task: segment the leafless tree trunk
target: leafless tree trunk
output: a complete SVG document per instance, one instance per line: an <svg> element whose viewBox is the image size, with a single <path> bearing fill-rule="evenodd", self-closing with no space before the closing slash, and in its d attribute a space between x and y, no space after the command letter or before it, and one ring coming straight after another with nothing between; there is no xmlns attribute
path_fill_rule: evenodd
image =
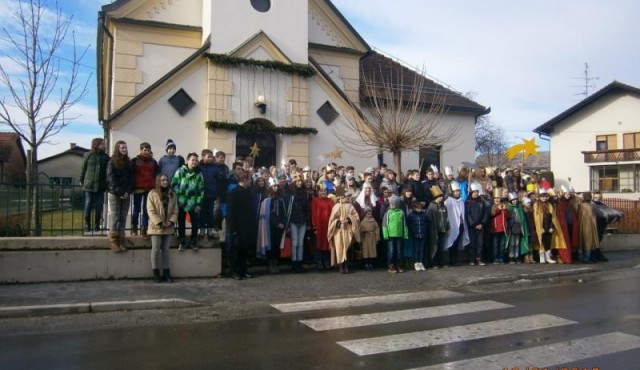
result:
<svg viewBox="0 0 640 370"><path fill-rule="evenodd" d="M351 102L352 107L350 120L344 120L347 129L334 132L345 145L360 156L373 156L385 151L392 152L395 169L398 173L398 181L403 182L402 161L402 153L406 151L418 151L422 149L433 149L455 141L460 127L454 124L444 126L441 121L447 111L447 91L443 88L426 86L428 80L424 77L424 71L414 72L390 60L389 64L381 65L379 69L370 74L361 73L360 93L361 99L359 107L355 102Z"/></svg>
<svg viewBox="0 0 640 370"><path fill-rule="evenodd" d="M26 190L30 200L31 228L37 236L41 229L39 204L38 169L38 147L47 142L73 121L76 117L65 117L65 113L87 94L88 77L84 82L79 75L80 62L89 47L78 53L76 49L75 38L72 32L72 44L68 46L64 44L72 18L64 15L56 3L55 9L47 8L47 0L25 0L19 2L13 16L14 22L3 27L0 39L12 47L1 51L10 62L0 65L0 87L7 92L0 102L0 119L22 138L30 149L31 155L27 162L27 181L32 188ZM69 48L68 54L63 54L65 47Z"/></svg>
<svg viewBox="0 0 640 370"><path fill-rule="evenodd" d="M485 117L479 117L476 126L476 153L480 155L481 161L477 164L482 166L503 167L507 162L504 153L507 148L506 138L505 140L504 132L501 127L497 126L491 121L489 117L483 116Z"/></svg>

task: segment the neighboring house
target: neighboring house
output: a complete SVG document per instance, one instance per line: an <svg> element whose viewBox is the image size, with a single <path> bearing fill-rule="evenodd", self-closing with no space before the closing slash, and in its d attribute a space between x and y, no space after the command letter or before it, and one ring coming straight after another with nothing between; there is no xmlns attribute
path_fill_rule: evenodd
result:
<svg viewBox="0 0 640 370"><path fill-rule="evenodd" d="M352 102L361 109L369 109L361 88L361 76L368 72L385 73L391 66L402 69L407 81L413 81L415 72L374 51L341 14L329 0L233 0L190 0L187 4L179 0L118 0L103 7L99 14L98 35L98 88L100 121L108 130L109 151L117 139L127 141L131 157L141 142L149 142L158 158L163 154L166 140L170 137L176 143L178 153L199 152L204 148L226 151L228 161L256 154L255 167L279 164L286 159L295 158L300 166L321 167L331 158L342 164L352 164L360 170L377 164L378 158L365 158L344 145L338 137L346 121L354 118ZM478 116L489 113L489 109L427 79L426 88L446 94L447 114L441 121L442 126L459 125L459 135L441 148L403 154L403 168L418 168L419 164L454 165L474 159L475 122ZM383 161L392 163L391 153L384 153ZM429 95L425 93L424 104L430 104Z"/></svg>
<svg viewBox="0 0 640 370"><path fill-rule="evenodd" d="M551 167L556 179L563 179L572 184L577 191L597 190L636 199L640 190L640 89L614 81L567 110L535 129L534 132L550 138Z"/></svg>
<svg viewBox="0 0 640 370"><path fill-rule="evenodd" d="M50 181L50 183L58 185L78 185L84 159L84 155L90 151L71 142L70 148L58 154L42 159L38 161L38 167L40 175L46 175L46 179ZM39 176L40 181L44 181L45 177Z"/></svg>
<svg viewBox="0 0 640 370"><path fill-rule="evenodd" d="M26 177L26 154L20 138L16 133L0 132L0 184L24 184Z"/></svg>

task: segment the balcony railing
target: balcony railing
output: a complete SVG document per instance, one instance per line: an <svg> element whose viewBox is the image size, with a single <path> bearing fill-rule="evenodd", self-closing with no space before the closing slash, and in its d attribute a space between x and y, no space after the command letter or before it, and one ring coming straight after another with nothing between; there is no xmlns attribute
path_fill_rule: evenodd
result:
<svg viewBox="0 0 640 370"><path fill-rule="evenodd" d="M620 149L616 150L590 151L582 151L584 158L585 163L619 162L640 161L640 149Z"/></svg>

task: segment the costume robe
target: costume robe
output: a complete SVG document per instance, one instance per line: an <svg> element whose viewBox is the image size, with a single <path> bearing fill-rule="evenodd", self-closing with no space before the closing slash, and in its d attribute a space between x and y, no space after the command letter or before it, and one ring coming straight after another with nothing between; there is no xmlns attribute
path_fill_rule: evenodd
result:
<svg viewBox="0 0 640 370"><path fill-rule="evenodd" d="M561 196L556 206L556 211L563 233L567 249L561 250L560 256L563 262L568 263L572 263L571 251L579 249L580 239L580 231L578 218L576 210L573 204L573 199L568 200ZM567 222L567 216L574 218L570 228Z"/></svg>
<svg viewBox="0 0 640 370"><path fill-rule="evenodd" d="M366 217L361 221L359 229L362 249L363 254L362 257L366 259L367 258L377 258L377 244L380 238L380 232L379 225L373 217Z"/></svg>
<svg viewBox="0 0 640 370"><path fill-rule="evenodd" d="M328 231L329 219L334 203L330 198L326 197L325 198L317 197L311 201L311 222L316 231L316 236L317 248L322 251L329 251L329 243L327 235Z"/></svg>
<svg viewBox="0 0 640 370"><path fill-rule="evenodd" d="M592 250L600 247L595 213L593 206L590 202L583 202L579 204L578 213L578 217L580 229L580 245L587 250Z"/></svg>
<svg viewBox="0 0 640 370"><path fill-rule="evenodd" d="M359 229L360 218L354 206L348 202L340 202L334 205L329 220L328 239L331 250L331 266L347 261L347 252L354 240L359 242L360 238ZM341 226L347 224L346 229Z"/></svg>
<svg viewBox="0 0 640 370"><path fill-rule="evenodd" d="M551 249L566 249L566 245L561 226L555 211L555 207L550 203L547 202L548 208L552 218L553 231L551 241ZM538 242L538 250L544 252L544 248L542 243L543 219L543 213L540 201L536 201L533 208L534 220Z"/></svg>
<svg viewBox="0 0 640 370"><path fill-rule="evenodd" d="M465 217L465 206L463 198L456 199L453 197L448 197L444 202L445 207L447 208L448 218L450 226L450 231L447 242L447 250L451 247L459 236L461 221L463 224L463 236L461 249L468 245L470 242L467 223Z"/></svg>

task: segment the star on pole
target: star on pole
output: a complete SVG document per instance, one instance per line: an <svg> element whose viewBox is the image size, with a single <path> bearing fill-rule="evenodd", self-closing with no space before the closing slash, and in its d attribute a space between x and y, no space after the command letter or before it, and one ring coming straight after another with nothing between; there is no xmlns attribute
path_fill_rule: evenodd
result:
<svg viewBox="0 0 640 370"><path fill-rule="evenodd" d="M523 139L524 143L522 149L524 151L523 155L525 159L526 158L531 155L536 156L540 155L536 149L540 146L535 143L535 137L529 140Z"/></svg>
<svg viewBox="0 0 640 370"><path fill-rule="evenodd" d="M262 149L257 146L257 142L254 142L253 146L251 147L250 148L250 156L254 157L254 158L259 156L259 151Z"/></svg>

